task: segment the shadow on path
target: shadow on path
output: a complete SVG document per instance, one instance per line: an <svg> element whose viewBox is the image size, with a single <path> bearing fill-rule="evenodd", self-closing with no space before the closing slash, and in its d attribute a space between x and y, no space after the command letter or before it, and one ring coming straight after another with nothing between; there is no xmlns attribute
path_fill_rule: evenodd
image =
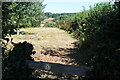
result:
<svg viewBox="0 0 120 80"><path fill-rule="evenodd" d="M33 71L32 69L28 69L26 64L25 62L26 60L30 60L34 61L33 60L30 56L31 54L35 54L35 52L33 50L33 45L25 41L26 42L20 43L22 42L16 43L17 44L12 43L14 47L11 51L9 51L7 55L7 53L5 54L4 52L3 56L3 60L2 63L3 67L2 65L3 73L2 71L3 79L9 78L11 78L15 79L13 78L18 79L29 78L29 75L31 75Z"/></svg>
<svg viewBox="0 0 120 80"><path fill-rule="evenodd" d="M41 51L41 54L53 56L56 56L57 57L70 59L71 60L66 60L62 61L65 62L63 61L68 62L69 65L69 63L73 63L73 65L76 65L74 63L76 63L78 65L85 65L85 56L84 58L85 55L81 52L82 50L81 51L78 45L76 45L76 41L75 43L71 43L75 45L74 46L73 48L43 48L43 51Z"/></svg>
<svg viewBox="0 0 120 80"><path fill-rule="evenodd" d="M39 78L44 79L50 79L48 78L53 79L51 78L56 79L68 79L66 80L73 79L71 80L75 79L79 79L82 80L84 79L76 75L71 75L63 74L53 73L49 71L40 70L28 69L28 66L26 64L26 60L30 60L33 61L33 59L29 56L36 53L35 52L34 50L33 52L33 45L25 41L26 42L21 43L21 42L14 44L16 43L11 43L15 46L14 47L11 51L9 51L7 55L3 54L3 79L10 78L19 79L19 80L24 78L28 78L32 77L33 74L35 77L39 76ZM45 55L50 54L52 56L57 56L63 58L70 57L68 58L75 59L70 61L66 60L66 62L68 62L68 64L73 62L74 64L74 62L80 65L81 65L82 57L80 53L79 54L79 50L76 46L75 48L66 48L50 49L44 49L44 52L41 53Z"/></svg>

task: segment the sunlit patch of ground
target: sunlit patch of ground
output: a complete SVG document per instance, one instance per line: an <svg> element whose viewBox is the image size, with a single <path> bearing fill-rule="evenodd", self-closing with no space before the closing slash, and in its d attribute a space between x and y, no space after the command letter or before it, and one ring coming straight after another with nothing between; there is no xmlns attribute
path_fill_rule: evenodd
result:
<svg viewBox="0 0 120 80"><path fill-rule="evenodd" d="M72 59L66 55L71 54L71 50L68 49L74 49L74 45L73 43L77 41L76 39L72 38L70 34L66 34L68 33L64 31L57 28L24 28L19 30L21 31L20 35L12 35L13 41L15 43L22 42L26 41L32 44L33 44L34 48L34 50L37 52L33 55L31 55L35 62L36 61L41 61L46 62L57 63L69 65L77 65L74 61L74 59ZM35 70L34 75L39 73L40 75L41 73L41 71L37 71L37 73Z"/></svg>

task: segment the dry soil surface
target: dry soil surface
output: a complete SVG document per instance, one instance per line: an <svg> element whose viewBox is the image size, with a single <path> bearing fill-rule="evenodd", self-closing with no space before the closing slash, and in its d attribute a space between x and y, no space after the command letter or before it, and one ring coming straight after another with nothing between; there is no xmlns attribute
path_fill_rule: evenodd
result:
<svg viewBox="0 0 120 80"><path fill-rule="evenodd" d="M14 44L15 43L22 42L26 41L32 44L33 44L34 48L34 49L36 52L36 54L31 56L33 57L35 61L39 61L50 62L54 63L67 64L71 65L75 64L73 60L74 59L72 59L65 55L72 53L67 49L71 49L74 48L74 44L73 43L77 41L76 39L72 38L72 36L63 30L61 30L57 28L22 28L24 29L20 29L20 35L12 35L13 39Z"/></svg>
<svg viewBox="0 0 120 80"><path fill-rule="evenodd" d="M76 64L75 60L68 56L69 55L74 54L74 50L75 48L74 44L77 40L71 37L73 36L69 34L63 30L61 30L57 28L23 28L21 29L20 30L20 35L16 35L16 34L11 36L13 39L12 43L13 42L15 43L22 42L26 41L30 43L34 46L34 51L37 52L33 55L30 55L33 57L34 61L41 61L46 62L57 63L69 65L77 65L77 62ZM35 70L35 72L33 74L37 76L40 76L44 78L44 77L55 78L59 78L53 75L55 74L50 73L50 72ZM63 76L65 79L65 75L63 75ZM63 79L62 77L60 78ZM49 77L48 75L49 73ZM59 76L58 74L57 76ZM68 80L70 79L66 79ZM77 56L78 58L78 55ZM67 78L69 77L66 77Z"/></svg>

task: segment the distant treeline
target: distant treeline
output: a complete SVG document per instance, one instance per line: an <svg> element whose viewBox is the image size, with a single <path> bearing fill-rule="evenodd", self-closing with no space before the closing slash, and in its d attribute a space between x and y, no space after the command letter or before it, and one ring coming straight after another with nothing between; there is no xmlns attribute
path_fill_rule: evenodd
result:
<svg viewBox="0 0 120 80"><path fill-rule="evenodd" d="M74 16L75 16L76 13L54 13L46 12L45 14L46 18L54 18L54 20L52 20L56 23L65 22L71 22L72 21Z"/></svg>
<svg viewBox="0 0 120 80"><path fill-rule="evenodd" d="M66 15L71 16L77 13L56 13L46 12L45 15L47 18L57 18L55 17Z"/></svg>

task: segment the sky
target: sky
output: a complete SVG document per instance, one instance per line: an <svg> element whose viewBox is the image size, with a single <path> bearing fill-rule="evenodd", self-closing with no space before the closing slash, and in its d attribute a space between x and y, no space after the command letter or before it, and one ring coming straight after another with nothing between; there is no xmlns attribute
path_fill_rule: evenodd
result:
<svg viewBox="0 0 120 80"><path fill-rule="evenodd" d="M72 13L79 12L83 10L83 5L88 11L90 4L91 6L94 5L95 3L99 3L102 2L107 1L107 2L111 0L44 0L43 4L46 4L46 6L44 10L45 12L58 13Z"/></svg>

